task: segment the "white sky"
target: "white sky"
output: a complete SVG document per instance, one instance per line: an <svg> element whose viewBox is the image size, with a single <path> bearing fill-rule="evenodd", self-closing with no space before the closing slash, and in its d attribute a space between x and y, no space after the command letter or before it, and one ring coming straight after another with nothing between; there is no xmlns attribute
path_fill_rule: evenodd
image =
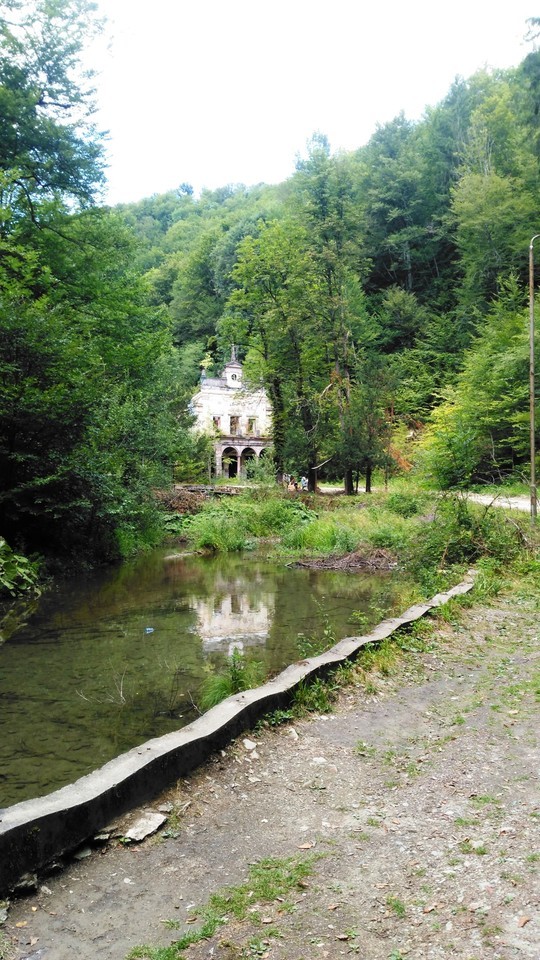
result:
<svg viewBox="0 0 540 960"><path fill-rule="evenodd" d="M456 75L467 77L484 66L507 68L520 62L533 46L524 42L527 17L540 15L533 0L387 0L180 0L98 0L99 9L108 19L109 48L93 50L94 65L99 71L97 125L109 131L109 188L105 199L110 203L127 202L172 189L189 181L197 191L233 183L281 182L293 173L296 155L304 152L307 139L317 130L327 135L333 149L355 149L366 142L379 124L389 121L402 110L409 119L420 118L425 108L442 100Z"/></svg>

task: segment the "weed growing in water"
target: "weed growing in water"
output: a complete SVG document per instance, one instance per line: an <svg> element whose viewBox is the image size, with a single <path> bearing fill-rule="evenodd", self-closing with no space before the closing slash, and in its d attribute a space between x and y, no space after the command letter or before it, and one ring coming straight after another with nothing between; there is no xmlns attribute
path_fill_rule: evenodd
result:
<svg viewBox="0 0 540 960"><path fill-rule="evenodd" d="M317 635L308 637L302 633L297 634L297 645L300 655L303 659L317 655L327 650L336 644L337 640L334 629L331 624L324 605L324 598L315 601L321 616L322 622L322 627L320 631Z"/></svg>
<svg viewBox="0 0 540 960"><path fill-rule="evenodd" d="M224 672L211 675L204 681L199 699L199 705L202 711L208 710L230 696L252 688L260 684L263 678L263 669L262 664L254 661L248 661L240 651L234 650L232 654L227 660L226 668Z"/></svg>
<svg viewBox="0 0 540 960"><path fill-rule="evenodd" d="M369 623L369 619L366 614L361 611L355 611L348 617L348 622L362 628L366 627Z"/></svg>

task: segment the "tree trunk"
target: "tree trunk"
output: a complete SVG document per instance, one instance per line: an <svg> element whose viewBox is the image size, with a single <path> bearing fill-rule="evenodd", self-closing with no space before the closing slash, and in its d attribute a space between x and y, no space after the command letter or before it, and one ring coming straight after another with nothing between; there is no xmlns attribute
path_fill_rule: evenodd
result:
<svg viewBox="0 0 540 960"><path fill-rule="evenodd" d="M284 460L283 453L285 437L285 415L283 397L281 388L281 384L278 378L273 378L269 385L269 392L272 409L273 423L273 435L274 459L277 475L282 477L284 469Z"/></svg>
<svg viewBox="0 0 540 960"><path fill-rule="evenodd" d="M354 495L354 490L353 471L352 467L346 468L344 479L344 484L345 494L349 496Z"/></svg>
<svg viewBox="0 0 540 960"><path fill-rule="evenodd" d="M372 468L370 465L366 467L365 474L365 493L372 493L371 483L372 477Z"/></svg>

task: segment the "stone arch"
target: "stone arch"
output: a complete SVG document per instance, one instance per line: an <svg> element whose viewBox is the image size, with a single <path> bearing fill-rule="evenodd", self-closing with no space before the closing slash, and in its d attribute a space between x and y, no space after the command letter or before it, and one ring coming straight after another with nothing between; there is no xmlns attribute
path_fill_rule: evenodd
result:
<svg viewBox="0 0 540 960"><path fill-rule="evenodd" d="M228 446L223 449L222 456L222 465L223 475L231 479L235 478L239 475L240 457L237 449L231 446Z"/></svg>
<svg viewBox="0 0 540 960"><path fill-rule="evenodd" d="M240 474L244 476L246 475L247 465L249 462L257 458L258 454L257 451L250 446L248 446L243 448L241 455L240 462Z"/></svg>

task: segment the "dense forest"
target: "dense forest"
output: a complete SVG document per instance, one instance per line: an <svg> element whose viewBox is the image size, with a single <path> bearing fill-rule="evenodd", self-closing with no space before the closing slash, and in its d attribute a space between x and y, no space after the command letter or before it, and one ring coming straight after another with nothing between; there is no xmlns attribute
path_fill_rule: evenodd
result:
<svg viewBox="0 0 540 960"><path fill-rule="evenodd" d="M377 129L368 143L352 153L334 154L324 134L315 132L290 179L277 186L227 185L196 197L188 183L169 193L112 209L99 204L99 191L105 177L102 135L93 127L91 79L80 69L81 51L98 24L89 0L5 0L0 38L0 535L17 551L100 561L129 554L142 541L160 537L160 519L153 492L177 478L197 478L207 468L207 442L191 434L188 402L204 366L218 371L235 343L250 380L264 383L273 407L275 471L306 472L313 487L316 467L326 460L326 475L342 479L351 494L360 475L369 487L374 469L397 470L407 465L402 438L414 431L424 469L442 486L460 486L526 471L528 448L528 244L540 227L540 54L533 50L515 70L483 71L454 83L445 98L414 124L402 115Z"/></svg>

